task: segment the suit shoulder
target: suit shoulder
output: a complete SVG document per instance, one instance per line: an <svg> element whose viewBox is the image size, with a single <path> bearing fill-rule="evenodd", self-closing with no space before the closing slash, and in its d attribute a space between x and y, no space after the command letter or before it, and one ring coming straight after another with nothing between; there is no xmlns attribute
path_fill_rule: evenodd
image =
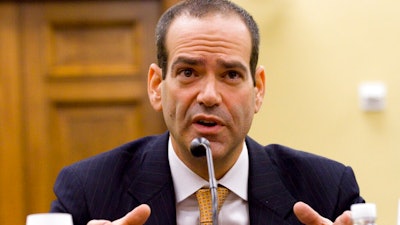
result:
<svg viewBox="0 0 400 225"><path fill-rule="evenodd" d="M299 179L303 179L307 177L311 179L318 177L328 177L331 179L321 179L327 181L329 180L339 182L344 177L342 176L352 170L351 168L338 161L319 155L301 150L294 149L286 146L276 144L272 144L263 147L264 152L270 160L271 164L282 177L290 177L294 180Z"/></svg>
<svg viewBox="0 0 400 225"><path fill-rule="evenodd" d="M288 162L306 164L310 164L310 166L315 166L320 164L324 164L333 165L340 167L345 167L345 165L339 162L332 159L319 155L301 150L291 148L286 146L276 144L272 144L264 147L265 152L269 155L272 160L277 163L283 163L287 164Z"/></svg>
<svg viewBox="0 0 400 225"><path fill-rule="evenodd" d="M141 159L149 150L154 149L155 142L161 141L166 142L168 137L164 137L165 135L159 136L149 136L137 139L126 143L119 146L115 148L98 154L79 161L65 167L63 170L80 170L95 171L99 169L99 167L104 168L115 168L116 166L121 167L125 166L128 163L133 165Z"/></svg>

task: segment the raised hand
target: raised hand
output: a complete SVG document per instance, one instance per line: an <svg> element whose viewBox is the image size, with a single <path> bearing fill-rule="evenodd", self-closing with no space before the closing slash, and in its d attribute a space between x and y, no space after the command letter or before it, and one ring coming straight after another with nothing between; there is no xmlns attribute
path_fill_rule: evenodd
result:
<svg viewBox="0 0 400 225"><path fill-rule="evenodd" d="M302 202L298 202L294 205L293 209L295 214L300 221L301 222L306 225L352 225L351 217L351 213L349 211L345 211L343 214L336 218L335 222L330 221L329 219L325 218L320 215L313 209L308 205Z"/></svg>
<svg viewBox="0 0 400 225"><path fill-rule="evenodd" d="M150 215L151 211L149 206L145 204L142 204L137 207L123 217L119 219L112 222L107 220L93 220L89 221L87 225L143 225L146 221Z"/></svg>

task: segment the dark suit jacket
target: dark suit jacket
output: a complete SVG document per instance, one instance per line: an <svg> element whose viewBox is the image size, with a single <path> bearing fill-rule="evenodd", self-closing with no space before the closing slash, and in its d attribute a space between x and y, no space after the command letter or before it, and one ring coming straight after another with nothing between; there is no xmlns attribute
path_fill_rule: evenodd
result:
<svg viewBox="0 0 400 225"><path fill-rule="evenodd" d="M57 198L52 204L51 212L67 212L73 215L74 225L85 225L90 219L103 219L114 220L123 216L141 203L146 203L152 208L152 213L146 224L151 225L171 225L176 224L176 214L174 189L167 154L168 133L158 136L146 137L126 144L113 150L82 161L65 168L60 172L54 187ZM246 141L249 153L249 184L248 188L250 223L255 224L281 225L288 224L301 224L296 218L292 209L295 202L304 201L310 205L322 215L333 220L352 204L365 201L359 196L359 189L353 173L352 169L332 160L304 152L293 150L287 147L275 145L262 146L247 136Z"/></svg>

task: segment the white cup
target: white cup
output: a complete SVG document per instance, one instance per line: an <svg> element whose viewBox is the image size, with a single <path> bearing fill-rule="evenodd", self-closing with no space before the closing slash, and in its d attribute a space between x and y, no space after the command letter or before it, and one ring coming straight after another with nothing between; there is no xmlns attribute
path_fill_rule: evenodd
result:
<svg viewBox="0 0 400 225"><path fill-rule="evenodd" d="M71 214L65 213L38 213L36 214L32 214L28 215L26 221L26 225L73 225L72 217Z"/></svg>

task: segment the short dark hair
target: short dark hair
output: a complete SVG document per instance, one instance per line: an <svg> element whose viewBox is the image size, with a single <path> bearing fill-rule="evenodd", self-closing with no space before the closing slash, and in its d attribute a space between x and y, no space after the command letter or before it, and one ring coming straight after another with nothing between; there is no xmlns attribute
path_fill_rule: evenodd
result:
<svg viewBox="0 0 400 225"><path fill-rule="evenodd" d="M165 79L167 70L168 54L166 47L166 34L171 24L176 18L185 14L196 18L200 18L215 13L227 14L232 13L240 17L247 27L251 35L252 46L250 59L249 63L254 85L255 83L255 77L254 79L257 63L258 63L259 47L260 38L258 26L252 16L244 9L228 0L186 0L175 5L166 11L159 20L156 29L156 40L158 64L161 68L163 72L162 78Z"/></svg>

